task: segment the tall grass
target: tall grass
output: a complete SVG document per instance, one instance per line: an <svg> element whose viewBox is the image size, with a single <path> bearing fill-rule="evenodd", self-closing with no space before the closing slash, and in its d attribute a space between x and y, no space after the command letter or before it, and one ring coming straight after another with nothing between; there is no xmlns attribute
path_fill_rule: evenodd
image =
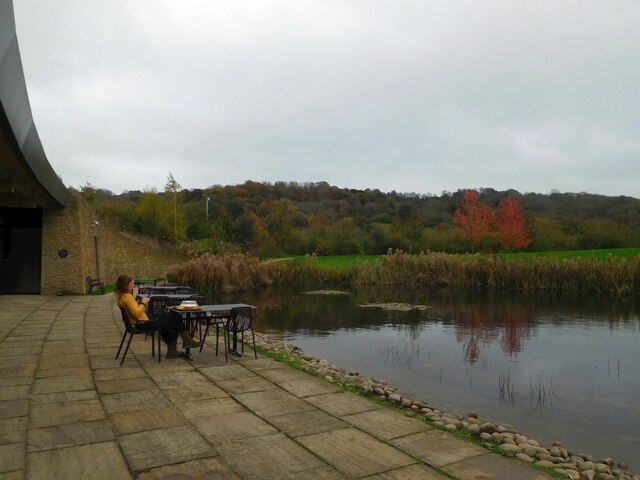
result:
<svg viewBox="0 0 640 480"><path fill-rule="evenodd" d="M175 268L168 273L169 280L189 284L206 294L210 294L237 289L243 290L273 284L287 284L296 285L328 283L341 283L349 285L400 285L424 287L479 289L516 289L528 291L552 291L621 296L640 293L640 256L630 257L621 257L610 255L604 260L585 257L556 258L550 257L519 258L479 255L454 255L442 253L424 253L417 255L410 255L400 251L389 251L387 255L374 262L356 262L349 268L334 268L320 267L315 257L308 257L302 261L286 261L270 260L262 262L251 256L239 254L217 256L205 255Z"/></svg>

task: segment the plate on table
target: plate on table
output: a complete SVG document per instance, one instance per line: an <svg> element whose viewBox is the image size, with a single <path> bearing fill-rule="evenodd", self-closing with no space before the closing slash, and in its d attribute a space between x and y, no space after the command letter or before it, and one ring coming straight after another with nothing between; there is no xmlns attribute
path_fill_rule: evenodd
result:
<svg viewBox="0 0 640 480"><path fill-rule="evenodd" d="M178 310L200 310L201 308L196 301L190 300L184 300L179 305L175 307Z"/></svg>

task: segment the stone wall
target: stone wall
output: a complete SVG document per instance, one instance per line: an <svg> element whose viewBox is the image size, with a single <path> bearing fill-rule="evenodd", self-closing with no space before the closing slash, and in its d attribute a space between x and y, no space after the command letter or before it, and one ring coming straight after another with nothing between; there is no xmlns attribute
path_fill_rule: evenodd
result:
<svg viewBox="0 0 640 480"><path fill-rule="evenodd" d="M73 195L65 209L45 209L43 213L42 240L41 294L70 293L79 294L85 291L85 282L84 277L87 267L86 237L79 227L87 213L79 201L79 196Z"/></svg>
<svg viewBox="0 0 640 480"><path fill-rule="evenodd" d="M120 273L129 273L138 277L152 277L165 275L170 267L185 261L184 257L164 250L155 243L122 231L96 216L93 206L86 203L77 191L72 191L72 197L64 210L45 210L43 214L41 293L46 294L68 293L81 294L88 292L85 276L99 277L107 284L113 284ZM59 254L60 250L66 250L67 256L62 258ZM94 220L98 220L98 226L94 225ZM96 252L99 262L96 266Z"/></svg>

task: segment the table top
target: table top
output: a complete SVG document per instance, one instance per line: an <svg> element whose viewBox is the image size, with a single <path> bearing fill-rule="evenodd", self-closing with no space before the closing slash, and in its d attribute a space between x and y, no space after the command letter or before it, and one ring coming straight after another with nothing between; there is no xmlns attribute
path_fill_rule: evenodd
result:
<svg viewBox="0 0 640 480"><path fill-rule="evenodd" d="M153 286L157 286L157 282L160 281L165 281L167 280L163 277L143 277L139 278L134 278L134 284L139 285L149 285L153 284Z"/></svg>
<svg viewBox="0 0 640 480"><path fill-rule="evenodd" d="M153 291L151 292L144 292L136 294L139 297L166 297L175 299L176 298L189 298L193 296L198 296L198 294L193 292L185 293L179 293L161 292Z"/></svg>
<svg viewBox="0 0 640 480"><path fill-rule="evenodd" d="M234 308L248 308L257 309L257 307L252 305L241 303L237 303L235 304L226 304L206 305L202 305L200 309L180 310L176 310L177 312L182 313L207 313L217 315L221 315L228 314ZM173 306L172 309L176 309Z"/></svg>
<svg viewBox="0 0 640 480"><path fill-rule="evenodd" d="M182 290L187 290L191 291L191 287L184 285L162 285L160 286L147 286L139 287L151 292L169 292L173 291L174 292L179 289Z"/></svg>

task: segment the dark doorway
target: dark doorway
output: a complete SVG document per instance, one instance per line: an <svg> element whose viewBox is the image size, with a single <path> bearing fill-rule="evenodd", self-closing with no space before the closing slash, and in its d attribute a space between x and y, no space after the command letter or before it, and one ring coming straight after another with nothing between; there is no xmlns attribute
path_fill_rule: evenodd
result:
<svg viewBox="0 0 640 480"><path fill-rule="evenodd" d="M39 294L41 277L42 227L42 210L38 208L27 209L23 208L0 208L0 294Z"/></svg>

